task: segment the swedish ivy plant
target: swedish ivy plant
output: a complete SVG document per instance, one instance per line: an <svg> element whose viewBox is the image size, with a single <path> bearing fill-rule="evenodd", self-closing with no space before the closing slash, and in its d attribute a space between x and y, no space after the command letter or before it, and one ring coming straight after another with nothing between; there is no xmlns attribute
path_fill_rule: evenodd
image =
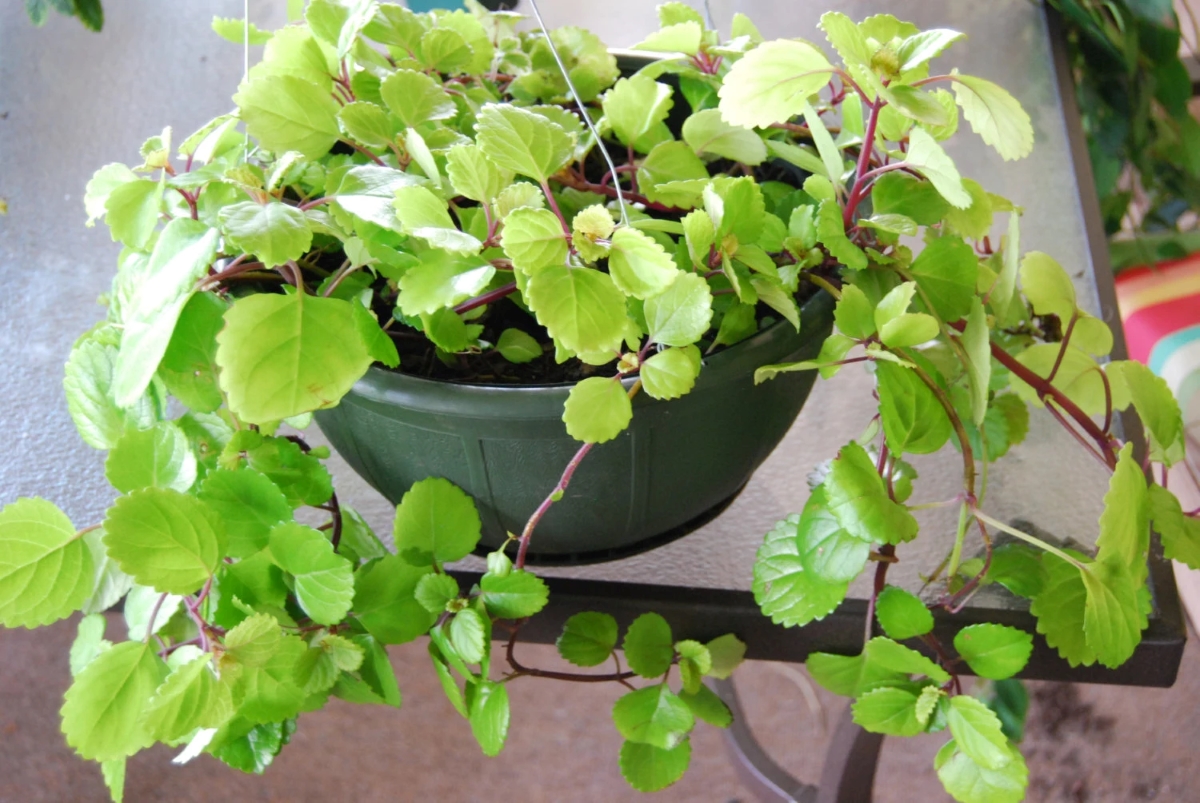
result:
<svg viewBox="0 0 1200 803"><path fill-rule="evenodd" d="M768 326L800 327L800 302L817 291L836 297L836 328L815 361L762 367L756 378L861 363L874 373L880 413L824 467L804 509L769 532L755 564L754 591L765 614L782 625L802 625L831 613L863 570L875 573L867 638L860 656L812 655L808 668L826 688L853 697L857 722L895 736L950 729L936 766L949 792L961 801L1019 800L1027 782L1024 762L991 707L962 689L964 671L1001 682L1023 669L1033 637L1000 624L967 627L947 646L932 636L933 609L959 610L980 585L998 583L1031 600L1040 633L1072 663L1122 664L1134 651L1149 608L1146 556L1153 519L1169 555L1200 566L1200 527L1145 470L1182 457L1182 418L1164 383L1133 362L1098 363L1113 347L1107 326L1078 307L1068 274L1044 253L1019 254L1019 207L963 177L940 144L966 122L1007 160L1026 156L1034 141L1029 119L1007 91L982 78L930 70L930 62L963 36L876 16L859 23L830 12L821 24L841 63L805 40L768 41L740 14L725 42L683 3L660 6L661 29L638 45L650 57L624 72L599 39L578 28L518 34L515 15L479 8L423 14L368 0L310 0L303 22L272 33L216 20L217 33L266 48L233 99L237 107L176 144L169 128L143 145L140 164L104 166L87 186L86 207L123 245L105 319L75 343L63 379L70 411L85 442L108 453L105 472L120 496L100 523L80 530L50 501L23 498L0 511L0 624L33 628L83 610L62 721L68 744L100 767L118 799L127 757L157 742L182 746L181 761L205 752L241 770L262 772L291 736L300 716L333 698L399 707L402 697L384 647L427 636L433 671L486 754L500 753L509 730L508 684L524 676L628 686L613 708L623 774L636 790L661 790L684 774L696 719L727 727L731 713L701 680L728 677L746 650L733 634L705 643L679 638L660 615L643 614L622 633L611 615L589 611L569 618L557 645L563 659L583 669L614 663L609 673L527 667L515 654L522 623L546 606L549 588L524 565L537 525L590 451L625 430L638 392L665 402L690 392L709 352L734 346ZM482 525L471 497L441 477L417 482L398 504L390 545L337 497L323 458L300 434L315 411L334 406L372 365L457 383L573 383L562 420L581 447L521 533L490 554L482 579L465 587L446 567L476 549ZM987 465L1024 439L1030 403L1056 417L1112 475L1096 555L1068 551L989 516L983 508ZM921 598L886 583L888 568L921 530L913 512L933 504L960 510L956 541ZM963 491L947 501L910 506L916 473L903 457L943 451L962 464ZM1115 413L1132 405L1148 429L1151 450L1137 457L1113 432ZM111 644L102 612L123 599L127 638Z"/></svg>

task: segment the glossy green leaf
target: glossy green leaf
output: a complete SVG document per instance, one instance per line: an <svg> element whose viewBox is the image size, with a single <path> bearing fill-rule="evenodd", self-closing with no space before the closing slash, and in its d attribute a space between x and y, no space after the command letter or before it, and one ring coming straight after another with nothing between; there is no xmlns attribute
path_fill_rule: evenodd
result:
<svg viewBox="0 0 1200 803"><path fill-rule="evenodd" d="M549 590L545 582L535 575L523 570L513 570L505 576L485 575L481 581L482 599L490 615L498 618L509 619L520 619L532 616L544 608L549 598Z"/></svg>
<svg viewBox="0 0 1200 803"><path fill-rule="evenodd" d="M976 675L993 680L999 680L1013 676L1024 668L1032 652L1033 642L1030 634L1015 628L996 624L985 623L968 626L959 631L954 638L955 649Z"/></svg>
<svg viewBox="0 0 1200 803"><path fill-rule="evenodd" d="M1076 310L1076 296L1074 286L1070 278L1058 262L1045 253L1034 251L1025 254L1021 261L1020 270L1021 288L1034 312L1039 315L1053 314L1058 316L1065 326Z"/></svg>
<svg viewBox="0 0 1200 803"><path fill-rule="evenodd" d="M219 681L210 667L212 655L204 654L175 669L157 689L145 708L144 719L146 728L153 739L166 742L180 740L197 728L218 727L234 715L234 706L229 686Z"/></svg>
<svg viewBox="0 0 1200 803"><path fill-rule="evenodd" d="M471 725L472 732L485 755L490 756L498 755L504 746L508 732L510 716L510 709L507 688L504 684L484 680L477 684L471 702L468 718Z"/></svg>
<svg viewBox="0 0 1200 803"><path fill-rule="evenodd" d="M225 552L226 535L224 524L214 510L194 497L172 490L145 488L119 498L106 514L104 542L111 557L139 584L153 587L162 592L189 594L196 591L212 576Z"/></svg>
<svg viewBox="0 0 1200 803"><path fill-rule="evenodd" d="M639 374L643 382L643 387L652 398L663 400L678 398L691 391L699 374L701 358L698 350L693 345L682 349L671 348L653 355L641 364Z"/></svg>
<svg viewBox="0 0 1200 803"><path fill-rule="evenodd" d="M122 607L130 641L141 641L146 639L148 629L152 633L158 633L165 627L168 621L182 606L182 597L170 594L162 594L155 589L140 585L134 585L126 596ZM154 623L149 621L154 613Z"/></svg>
<svg viewBox="0 0 1200 803"><path fill-rule="evenodd" d="M530 279L525 297L540 322L555 340L575 353L614 352L620 347L626 330L625 298L608 274L589 268L550 266L536 272Z"/></svg>
<svg viewBox="0 0 1200 803"><path fill-rule="evenodd" d="M752 130L725 122L719 109L705 109L688 117L682 128L682 138L697 156L709 155L749 165L761 164L767 157L767 148L762 138Z"/></svg>
<svg viewBox="0 0 1200 803"><path fill-rule="evenodd" d="M230 410L245 422L264 423L335 405L373 362L365 344L357 333L351 302L296 293L287 295L260 294L239 298L225 315L226 326L218 336L217 362L221 367L220 384L228 396ZM331 332L347 333L340 337L329 337Z"/></svg>
<svg viewBox="0 0 1200 803"><path fill-rule="evenodd" d="M878 688L863 694L852 705L853 721L869 732L886 734L896 736L912 736L925 730L916 714L917 695L907 689L897 688Z"/></svg>
<svg viewBox="0 0 1200 803"><path fill-rule="evenodd" d="M1104 510L1099 521L1099 535L1096 541L1098 561L1112 560L1130 569L1135 580L1144 581L1146 574L1146 560L1150 542L1150 506L1145 475L1133 455L1133 444L1128 443L1121 449L1104 498Z"/></svg>
<svg viewBox="0 0 1200 803"><path fill-rule="evenodd" d="M998 769L989 769L972 760L967 754L957 748L956 741L952 739L938 753L935 759L935 768L947 792L961 803L1018 803L1025 798L1025 793L1028 782L1028 771L1024 760L1019 751L1011 745L1007 747L1011 760Z"/></svg>
<svg viewBox="0 0 1200 803"><path fill-rule="evenodd" d="M910 134L910 144L905 160L908 165L930 181L946 201L952 206L962 209L968 208L971 203L971 197L964 187L959 172L951 159L931 135L920 128L914 128Z"/></svg>
<svg viewBox="0 0 1200 803"><path fill-rule="evenodd" d="M612 713L614 723L619 733L629 741L652 745L661 749L670 750L679 744L694 727L694 718L688 706L663 683L627 693L617 700Z"/></svg>
<svg viewBox="0 0 1200 803"><path fill-rule="evenodd" d="M394 523L394 542L399 555L414 566L431 566L434 562L443 563L458 560L469 554L479 541L482 525L474 503L470 496L445 479L431 477L413 484L403 497L397 508Z"/></svg>
<svg viewBox="0 0 1200 803"><path fill-rule="evenodd" d="M1148 489L1150 512L1155 529L1161 537L1164 555L1169 559L1180 561L1193 569L1200 568L1200 519L1185 515L1178 500L1172 492L1156 484L1151 484Z"/></svg>
<svg viewBox="0 0 1200 803"><path fill-rule="evenodd" d="M574 148L573 139L562 127L543 116L516 106L487 103L479 113L476 124L477 144L486 156L499 167L542 182L555 173L572 157Z"/></svg>
<svg viewBox="0 0 1200 803"><path fill-rule="evenodd" d="M66 693L62 710L62 729L68 744L83 757L98 761L116 760L131 755L152 744L155 740L142 721L143 714L152 696L167 673L166 666L156 653L154 645L138 642L126 642L115 646L99 655L80 673Z"/></svg>
<svg viewBox="0 0 1200 803"><path fill-rule="evenodd" d="M202 223L188 219L174 219L164 228L157 241L143 275L123 312L123 331L112 384L113 398L119 406L128 407L136 403L150 383L167 348L177 321L194 290L196 283L212 263L219 237L217 232Z"/></svg>
<svg viewBox="0 0 1200 803"><path fill-rule="evenodd" d="M294 75L263 74L243 84L233 99L250 135L265 148L276 153L298 151L308 159L316 159L326 154L341 135L337 116L340 107L330 94L316 85Z"/></svg>
<svg viewBox="0 0 1200 803"><path fill-rule="evenodd" d="M335 624L344 619L354 597L353 569L349 561L335 553L329 539L321 532L297 523L292 522L276 525L270 532L269 548L276 563L294 579L294 590L298 603L315 623L328 625Z"/></svg>
<svg viewBox="0 0 1200 803"><path fill-rule="evenodd" d="M278 648L261 666L244 668L234 688L234 698L240 700L237 715L257 724L279 721L296 716L305 705L306 694L296 677L300 662L308 649L303 640L295 636L285 636L280 640Z"/></svg>
<svg viewBox="0 0 1200 803"><path fill-rule="evenodd" d="M197 293L191 297L182 310L158 369L158 375L167 387L168 391L195 412L211 412L220 407L223 401L218 385L218 367L216 361L216 336L224 324L223 315L228 306L212 293Z"/></svg>
<svg viewBox="0 0 1200 803"><path fill-rule="evenodd" d="M982 702L972 697L961 695L951 698L948 716L949 728L960 750L975 763L986 769L998 770L1012 761L1012 755L998 717Z"/></svg>
<svg viewBox="0 0 1200 803"><path fill-rule="evenodd" d="M254 255L267 267L275 267L299 258L308 251L311 244L312 234L304 213L297 208L280 202L262 204L248 201L223 208L220 214L221 228L229 242L246 253Z"/></svg>
<svg viewBox="0 0 1200 803"><path fill-rule="evenodd" d="M943 219L951 207L931 182L899 171L893 171L880 176L872 186L871 198L875 214L901 214L922 226L935 225Z"/></svg>
<svg viewBox="0 0 1200 803"><path fill-rule="evenodd" d="M695 20L687 20L673 24L664 24L660 30L652 33L645 39L635 45L631 49L668 53L676 52L694 55L699 51L703 30L702 24Z"/></svg>
<svg viewBox="0 0 1200 803"><path fill-rule="evenodd" d="M414 591L414 597L421 606L431 613L439 615L447 610L447 603L458 598L460 594L458 583L452 576L444 574L427 574L421 578Z"/></svg>
<svg viewBox="0 0 1200 803"><path fill-rule="evenodd" d="M668 787L680 779L686 771L691 759L691 748L689 739L685 739L669 751L648 744L626 741L621 748L619 762L622 775L633 789L643 792L656 792Z"/></svg>
<svg viewBox="0 0 1200 803"><path fill-rule="evenodd" d="M827 581L813 571L806 569L801 555L799 533L802 517L794 515L778 523L766 536L756 555L752 590L763 614L770 617L774 623L786 626L802 625L823 618L833 611L844 599L849 586L848 581ZM823 519L811 519L813 528L828 529Z"/></svg>
<svg viewBox="0 0 1200 803"><path fill-rule="evenodd" d="M560 655L569 662L577 666L586 667L598 666L610 658L618 640L618 627L615 619L609 614L593 612L583 612L573 615L564 623L563 631L556 641L556 647Z"/></svg>
<svg viewBox="0 0 1200 803"><path fill-rule="evenodd" d="M803 569L815 575L825 583L833 584L849 582L859 575L866 563L870 549L870 543L856 537L842 528L834 516L829 512L824 487L818 486L811 493L804 507L796 533L799 553Z"/></svg>
<svg viewBox="0 0 1200 803"><path fill-rule="evenodd" d="M118 350L113 346L93 340L84 340L72 350L64 372L63 387L68 410L82 439L91 447L104 450L111 449L129 426L141 423L142 413L150 413L148 400L143 395L130 410L119 406L114 400L112 390Z"/></svg>
<svg viewBox="0 0 1200 803"><path fill-rule="evenodd" d="M886 586L876 599L876 615L881 626L889 637L896 640L905 640L929 633L935 624L932 615L924 603L915 595L896 586Z"/></svg>
<svg viewBox="0 0 1200 803"><path fill-rule="evenodd" d="M544 267L553 265L560 266L566 265L569 247L567 237L558 218L550 210L522 208L512 212L505 220L501 241L502 248L515 267L532 274Z"/></svg>
<svg viewBox="0 0 1200 803"><path fill-rule="evenodd" d="M1151 459L1170 467L1184 458L1185 445L1183 420L1179 404L1166 381L1141 363L1132 360L1110 363L1105 369L1112 378L1118 372L1128 390L1130 398L1148 433Z"/></svg>
<svg viewBox="0 0 1200 803"><path fill-rule="evenodd" d="M0 624L6 627L37 627L62 619L80 608L93 590L94 564L91 552L67 516L50 502L39 498L24 498L6 505L0 513Z"/></svg>
<svg viewBox="0 0 1200 803"><path fill-rule="evenodd" d="M283 637L278 620L269 614L259 613L248 617L227 633L224 642L226 654L243 666L252 668L264 666L280 648Z"/></svg>
<svg viewBox="0 0 1200 803"><path fill-rule="evenodd" d="M906 509L889 498L883 482L870 458L861 446L853 442L843 448L833 463L825 484L828 507L844 529L865 541L893 544L911 540L916 536L918 527L916 522Z"/></svg>
<svg viewBox="0 0 1200 803"><path fill-rule="evenodd" d="M673 641L670 627L662 617L653 613L647 613L639 616L631 623L626 633L622 646L629 667L642 677L654 678L665 674L670 667L674 657Z"/></svg>
<svg viewBox="0 0 1200 803"><path fill-rule="evenodd" d="M651 341L670 346L686 346L696 342L707 332L711 324L713 296L707 282L700 276L693 274L681 274L663 292L646 300L644 307L645 317Z"/></svg>
<svg viewBox="0 0 1200 803"><path fill-rule="evenodd" d="M455 191L459 194L482 203L488 203L495 199L505 187L512 183L513 173L500 169L484 155L483 151L475 144L462 144L451 148L446 155L446 173Z"/></svg>
<svg viewBox="0 0 1200 803"><path fill-rule="evenodd" d="M577 383L571 389L564 407L563 420L570 436L586 443L604 443L616 437L628 426L632 416L631 402L623 385L615 379L603 377L590 377Z"/></svg>
<svg viewBox="0 0 1200 803"><path fill-rule="evenodd" d="M1006 160L1022 159L1032 151L1034 140L1033 128L1029 117L1020 104L1007 90L985 79L955 73L953 89L964 116L977 134Z"/></svg>
<svg viewBox="0 0 1200 803"><path fill-rule="evenodd" d="M1148 624L1138 598L1138 591L1143 585L1138 579L1143 570L1120 562L1120 558L1116 555L1089 565L1080 575L1087 593L1083 624L1087 645L1095 651L1096 659L1106 667L1115 668L1126 662L1133 654L1141 639L1141 632Z"/></svg>
<svg viewBox="0 0 1200 803"><path fill-rule="evenodd" d="M620 142L631 147L641 138L665 120L673 104L671 87L639 73L626 78L621 78L603 95L602 102L605 117Z"/></svg>
<svg viewBox="0 0 1200 803"><path fill-rule="evenodd" d="M104 651L112 647L112 643L104 639L106 620L102 614L94 613L82 617L79 621L76 638L72 644L69 654L69 664L72 677L78 676L82 670Z"/></svg>
<svg viewBox="0 0 1200 803"><path fill-rule="evenodd" d="M1055 556L1047 554L1042 556L1042 564L1046 572L1046 579L1042 590L1032 600L1030 610L1037 620L1036 628L1050 647L1057 649L1059 653L1071 666L1090 665L1096 662L1096 651L1084 637L1084 624L1087 593L1080 571L1071 564Z"/></svg>
<svg viewBox="0 0 1200 803"><path fill-rule="evenodd" d="M163 186L160 182L147 179L137 179L123 183L111 190L104 202L105 218L114 241L119 241L131 248L142 250L146 247L158 223L163 210Z"/></svg>
<svg viewBox="0 0 1200 803"><path fill-rule="evenodd" d="M875 365L882 425L889 446L895 454L908 453L926 454L936 452L949 440L952 431L949 418L935 395L917 375L915 371L890 363L880 362Z"/></svg>
<svg viewBox="0 0 1200 803"><path fill-rule="evenodd" d="M385 148L395 139L396 127L383 109L373 103L361 101L356 101L343 106L338 114L339 126L348 138L372 148Z"/></svg>
<svg viewBox="0 0 1200 803"><path fill-rule="evenodd" d="M518 364L527 363L542 356L543 352L541 345L532 337L523 331L513 328L508 328L502 332L496 344L496 349L507 361Z"/></svg>
<svg viewBox="0 0 1200 803"><path fill-rule="evenodd" d="M876 662L869 661L865 655L846 656L823 653L811 653L805 664L813 679L821 686L834 694L857 697L875 688L895 686L908 680L907 674L888 669Z"/></svg>
<svg viewBox="0 0 1200 803"><path fill-rule="evenodd" d="M105 475L113 487L124 493L149 487L162 488L179 491L187 491L195 481L197 474L197 463L186 436L172 422L161 422L151 429L127 432L111 450L105 464Z"/></svg>
<svg viewBox="0 0 1200 803"><path fill-rule="evenodd" d="M397 192L403 188L412 186L423 180L418 176L387 167L370 164L354 166L344 173L336 186L325 188L335 211L342 211L359 220L398 232L402 230L393 204Z"/></svg>
<svg viewBox="0 0 1200 803"><path fill-rule="evenodd" d="M972 247L957 237L946 236L932 240L915 259L910 270L922 292L932 306L934 311L943 321L954 322L967 315L976 292L978 269L978 260Z"/></svg>
<svg viewBox="0 0 1200 803"><path fill-rule="evenodd" d="M400 293L396 303L405 315L417 316L450 308L483 291L495 275L495 268L485 260L476 256L457 255L441 249L431 249L421 253L419 263L409 268L399 280Z"/></svg>
<svg viewBox="0 0 1200 803"><path fill-rule="evenodd" d="M479 613L470 608L465 608L457 613L450 621L448 631L450 642L458 656L467 664L477 664L483 661L487 651L488 639L487 626Z"/></svg>
<svg viewBox="0 0 1200 803"><path fill-rule="evenodd" d="M748 128L768 126L773 123L786 121L799 113L809 97L828 83L832 67L823 53L813 45L796 40L776 40L759 45L735 63L727 75L719 92L721 113L728 122Z"/></svg>
<svg viewBox="0 0 1200 803"><path fill-rule="evenodd" d="M949 673L925 656L892 640L876 636L867 643L864 654L868 662L876 664L883 669L897 673L923 675L939 684L948 682L950 678Z"/></svg>
<svg viewBox="0 0 1200 803"><path fill-rule="evenodd" d="M836 201L823 201L819 207L816 222L817 238L833 257L851 270L862 270L868 266L867 254L846 236L841 208Z"/></svg>
<svg viewBox="0 0 1200 803"><path fill-rule="evenodd" d="M681 275L672 258L659 243L643 232L630 227L620 227L613 233L608 267L614 283L624 293L635 298L646 299L660 294L666 289Z"/></svg>
<svg viewBox="0 0 1200 803"><path fill-rule="evenodd" d="M414 127L432 120L442 120L456 115L454 100L443 90L440 82L426 74L412 70L402 69L393 72L384 79L380 86L380 95L390 111L400 119L406 127Z"/></svg>
<svg viewBox="0 0 1200 803"><path fill-rule="evenodd" d="M411 641L426 633L436 620L436 616L428 612L415 598L415 590L421 578L432 571L431 567L417 567L410 564L399 555L390 555L363 568L355 577L355 593L353 607L364 627L383 644L397 644Z"/></svg>
<svg viewBox="0 0 1200 803"><path fill-rule="evenodd" d="M972 420L976 427L982 425L986 414L991 372L990 332L985 312L980 299L974 298L961 341L968 358L967 371L971 400Z"/></svg>

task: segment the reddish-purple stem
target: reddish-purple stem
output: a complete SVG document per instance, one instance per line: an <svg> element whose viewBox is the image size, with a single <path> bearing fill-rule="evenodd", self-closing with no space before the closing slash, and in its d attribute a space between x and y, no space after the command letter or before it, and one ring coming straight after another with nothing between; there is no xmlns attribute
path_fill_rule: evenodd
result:
<svg viewBox="0 0 1200 803"><path fill-rule="evenodd" d="M476 297L466 300L454 308L455 312L461 314L493 302L505 297L517 290L517 286L515 282L511 282L502 286Z"/></svg>
<svg viewBox="0 0 1200 803"><path fill-rule="evenodd" d="M582 461L595 445L594 443L584 443L572 458L565 469L558 483L529 519L520 537L518 552L514 567L521 570L525 564L528 549L534 529L549 510L551 506L566 490L574 473Z"/></svg>

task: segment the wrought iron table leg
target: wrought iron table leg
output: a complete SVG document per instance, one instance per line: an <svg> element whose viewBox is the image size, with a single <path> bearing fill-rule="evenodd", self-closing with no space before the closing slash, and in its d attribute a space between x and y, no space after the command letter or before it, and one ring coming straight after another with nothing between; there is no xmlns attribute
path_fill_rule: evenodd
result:
<svg viewBox="0 0 1200 803"><path fill-rule="evenodd" d="M754 791L757 798L765 803L870 803L878 756L883 739L883 735L868 733L852 722L849 705L842 715L827 753L819 787L795 779L769 756L755 738L744 715L733 682L729 680L716 680L711 683L715 691L731 710L734 721L726 733L725 742L733 757L741 780Z"/></svg>

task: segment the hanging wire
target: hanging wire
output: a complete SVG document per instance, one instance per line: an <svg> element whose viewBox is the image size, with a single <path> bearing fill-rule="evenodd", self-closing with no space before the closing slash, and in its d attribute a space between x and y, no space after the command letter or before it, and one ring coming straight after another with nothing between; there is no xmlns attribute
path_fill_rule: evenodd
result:
<svg viewBox="0 0 1200 803"><path fill-rule="evenodd" d="M625 226L630 224L625 202L616 167L590 117L585 105L580 99L563 61L560 56L540 13L536 0L529 0L535 17L548 45L583 119L594 138L602 156L614 179L613 183L616 191L621 220Z"/></svg>
<svg viewBox="0 0 1200 803"><path fill-rule="evenodd" d="M243 52L243 84L248 80L249 62L249 0L243 0L243 27L244 31ZM249 136L248 128L245 132L243 160L248 156L249 150Z"/></svg>
<svg viewBox="0 0 1200 803"><path fill-rule="evenodd" d="M715 30L716 26L710 5L710 0L703 0L703 8L706 26L711 30Z"/></svg>

